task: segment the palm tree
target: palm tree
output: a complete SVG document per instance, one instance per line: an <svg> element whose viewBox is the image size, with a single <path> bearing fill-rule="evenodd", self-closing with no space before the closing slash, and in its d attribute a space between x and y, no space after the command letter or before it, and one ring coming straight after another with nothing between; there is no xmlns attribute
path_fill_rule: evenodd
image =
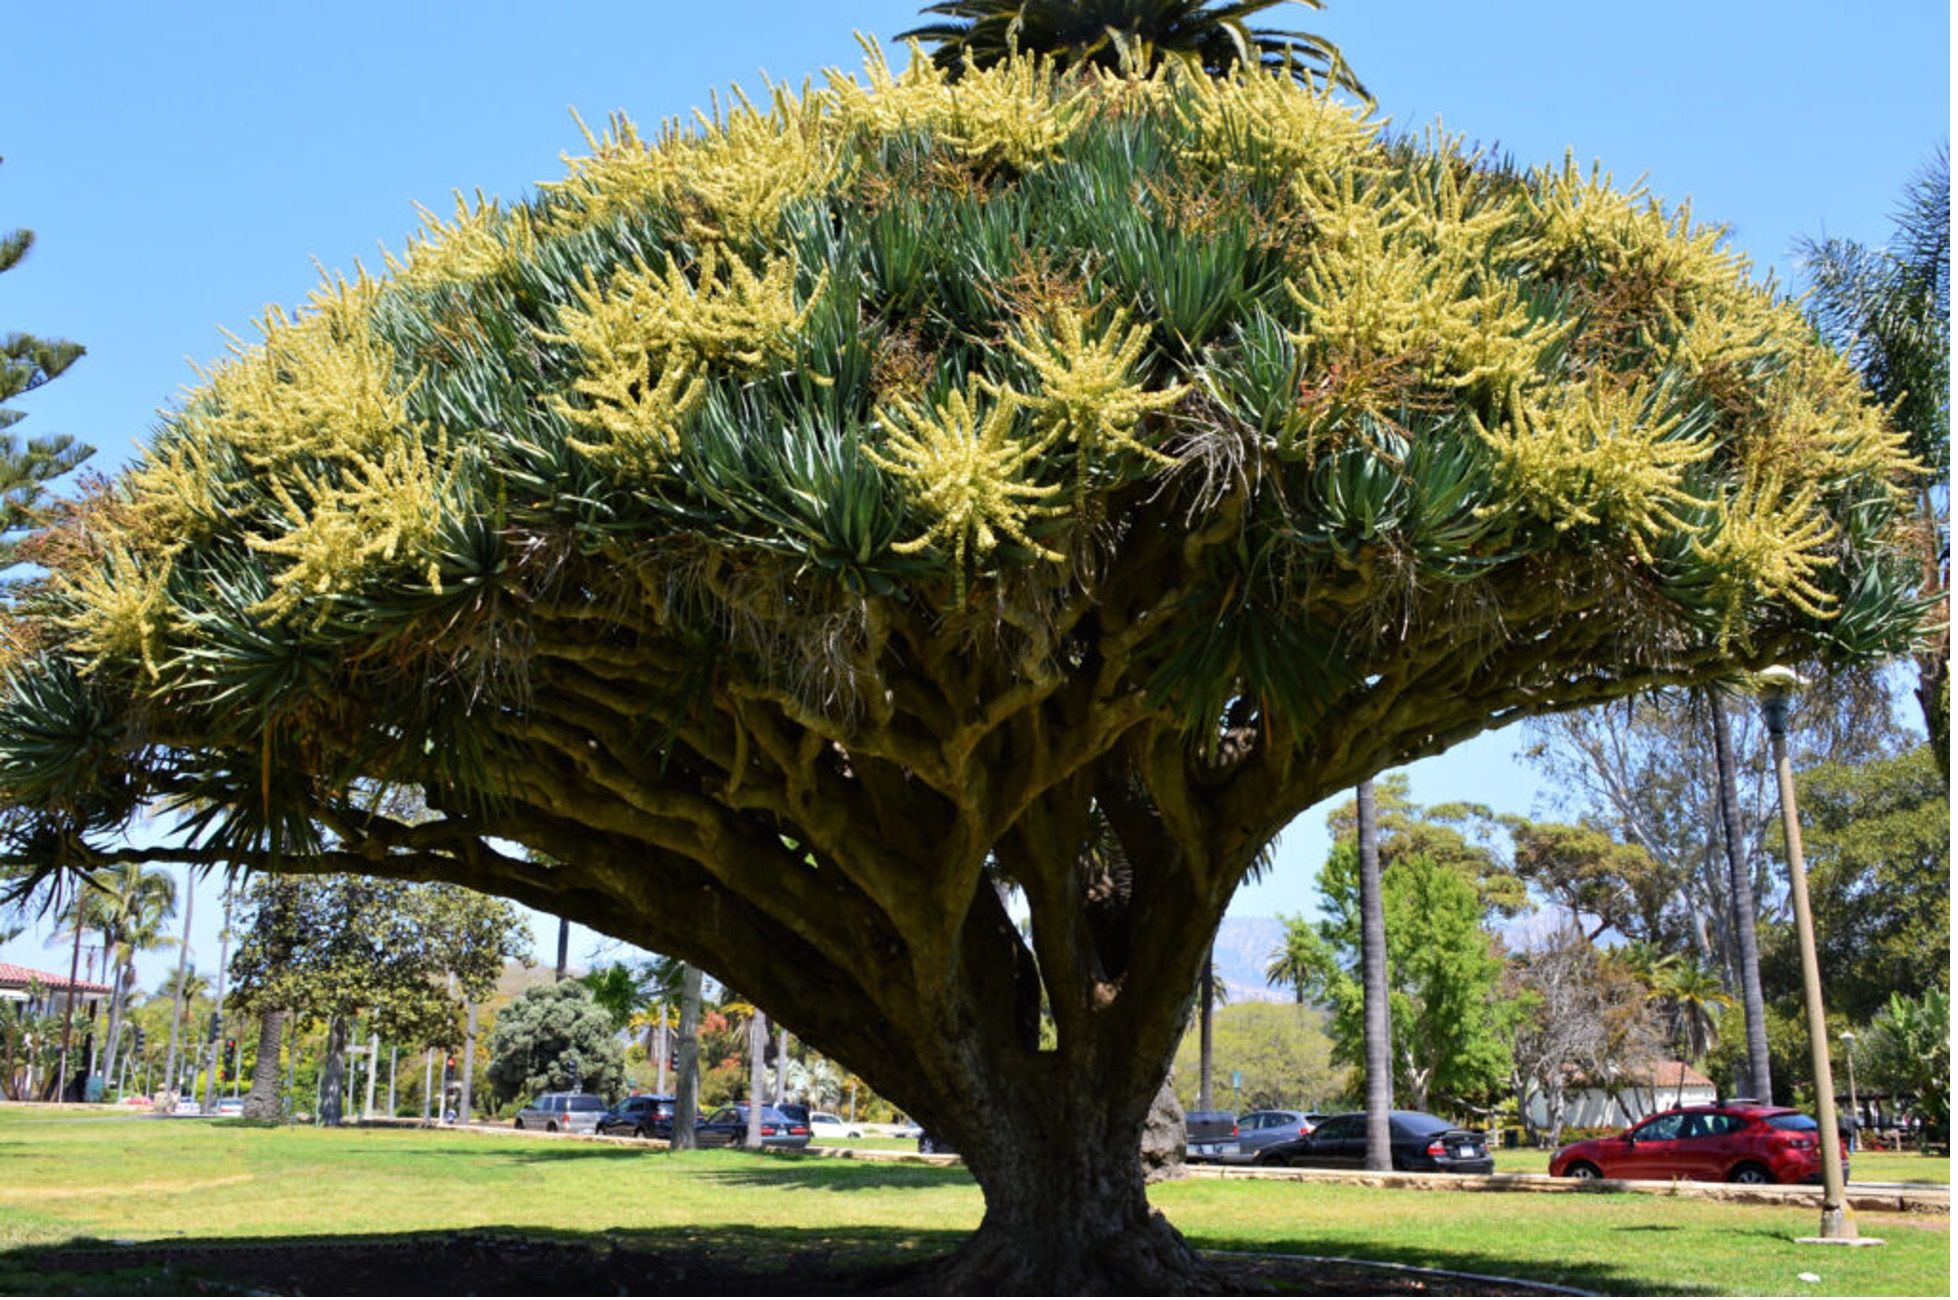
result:
<svg viewBox="0 0 1958 1300"><path fill-rule="evenodd" d="M1748 1052L1746 1094L1765 1103L1772 1100L1772 1084L1757 936L1757 913L1752 874L1745 860L1733 736L1724 700L1710 690L1702 696L1712 718L1718 800L1728 873L1728 891Z"/></svg>
<svg viewBox="0 0 1958 1300"><path fill-rule="evenodd" d="M136 978L134 955L160 946L162 926L175 915L176 884L164 871L133 862L99 870L86 905L91 924L101 932L105 957L104 980L111 985L109 1021L102 1073L113 1081L128 997Z"/></svg>
<svg viewBox="0 0 1958 1300"><path fill-rule="evenodd" d="M1366 1169L1384 1171L1392 1168L1389 1114L1393 1101L1391 1025L1388 995L1385 924L1381 890L1377 814L1373 783L1368 779L1356 788L1364 1032L1366 1118Z"/></svg>
<svg viewBox="0 0 1958 1300"><path fill-rule="evenodd" d="M702 974L698 967L688 964L682 967L680 1014L676 1052L676 1095L672 1145L676 1149L694 1148L699 1086L698 1071L698 1036L702 1005Z"/></svg>
<svg viewBox="0 0 1958 1300"><path fill-rule="evenodd" d="M1218 998L1213 947L1206 955L1200 979L1199 1010L1199 1067L1198 1110L1212 1110L1213 1035L1214 1006Z"/></svg>
<svg viewBox="0 0 1958 1300"><path fill-rule="evenodd" d="M1949 410L1950 322L1950 185L1948 143L1941 145L1907 184L1890 247L1872 250L1849 240L1800 241L1797 254L1814 285L1807 306L1812 321L1858 368L1878 404L1893 407L1896 428L1909 431L1909 451L1929 471L1918 478L1918 549L1922 572L1920 596L1936 601L1918 656L1918 694L1933 752L1949 786L1949 652L1948 495L1934 492L1950 479Z"/></svg>
<svg viewBox="0 0 1958 1300"><path fill-rule="evenodd" d="M899 37L933 43L932 60L952 78L961 75L967 60L980 69L1006 60L1015 49L1048 55L1063 67L1095 67L1109 71L1147 73L1170 62L1207 75L1221 75L1244 63L1284 71L1305 83L1331 84L1365 95L1335 44L1312 33L1251 26L1251 19L1284 0L1238 0L1214 5L1213 0L943 0L920 10L942 18L901 33ZM1312 9L1323 8L1322 0L1295 0Z"/></svg>
<svg viewBox="0 0 1958 1300"><path fill-rule="evenodd" d="M1701 1060L1710 1047L1717 1031L1719 1015L1734 1003L1714 972L1698 963L1681 960L1670 963L1661 977L1659 991L1669 1004L1676 1040L1681 1046L1682 1063ZM1685 1071L1681 1069L1675 1105L1682 1104Z"/></svg>
<svg viewBox="0 0 1958 1300"><path fill-rule="evenodd" d="M1312 933L1302 918L1281 918L1287 920L1284 940L1270 955L1264 972L1268 983L1274 987L1289 985L1294 991L1297 1004L1302 1007L1306 1000L1306 991L1312 980L1315 967L1312 958Z"/></svg>
<svg viewBox="0 0 1958 1300"><path fill-rule="evenodd" d="M171 1031L164 1080L165 1091L172 1091L176 1088L179 1041L183 1010L187 962L194 901L195 868L186 866L182 935L179 944L179 957L174 985L175 1005L171 1021Z"/></svg>

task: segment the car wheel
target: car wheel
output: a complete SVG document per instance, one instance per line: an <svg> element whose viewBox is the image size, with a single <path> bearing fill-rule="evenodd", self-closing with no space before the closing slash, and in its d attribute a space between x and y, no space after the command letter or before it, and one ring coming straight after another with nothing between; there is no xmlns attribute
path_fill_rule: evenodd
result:
<svg viewBox="0 0 1958 1300"><path fill-rule="evenodd" d="M633 1137L643 1140L647 1138L648 1134L644 1127L636 1127L633 1131Z"/></svg>
<svg viewBox="0 0 1958 1300"><path fill-rule="evenodd" d="M520 1131L525 1129L525 1125L523 1120L520 1118L515 1121L514 1126L515 1129Z"/></svg>
<svg viewBox="0 0 1958 1300"><path fill-rule="evenodd" d="M920 1154L936 1154L936 1143L929 1136L918 1139L918 1149Z"/></svg>
<svg viewBox="0 0 1958 1300"><path fill-rule="evenodd" d="M1600 1170L1595 1165L1582 1161L1575 1161L1565 1169L1565 1177L1586 1181L1599 1179L1602 1175Z"/></svg>
<svg viewBox="0 0 1958 1300"><path fill-rule="evenodd" d="M1730 1181L1740 1184L1760 1185L1772 1183L1773 1180L1769 1170L1763 1166L1753 1163L1746 1163L1735 1168L1730 1175Z"/></svg>
<svg viewBox="0 0 1958 1300"><path fill-rule="evenodd" d="M548 1133L557 1133L557 1128L555 1122L547 1122L546 1131Z"/></svg>

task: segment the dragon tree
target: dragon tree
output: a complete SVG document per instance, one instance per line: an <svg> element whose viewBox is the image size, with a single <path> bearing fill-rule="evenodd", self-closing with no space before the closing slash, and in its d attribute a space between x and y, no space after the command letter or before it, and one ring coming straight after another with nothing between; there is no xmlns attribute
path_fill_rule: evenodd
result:
<svg viewBox="0 0 1958 1300"><path fill-rule="evenodd" d="M1209 1279L1178 1233L1149 1207L1134 1152L1190 1008L1207 945L1245 869L1295 815L1335 791L1513 720L1782 661L1864 661L1908 650L1923 618L1906 524L1917 466L1850 368L1705 225L1571 161L1523 172L1468 153L1456 140L1391 138L1364 108L1277 71L1123 76L1014 57L952 80L921 55L900 71L870 62L643 134L620 116L525 201L457 200L380 268L328 279L301 310L276 310L161 421L131 466L36 543L47 577L11 620L0 734L9 853L43 873L137 858L460 882L703 966L957 1146L986 1196L982 1227L927 1280L948 1289L1195 1289ZM178 808L174 843L130 848L120 832L148 807ZM432 814L411 824L381 812L383 795L410 787Z"/></svg>

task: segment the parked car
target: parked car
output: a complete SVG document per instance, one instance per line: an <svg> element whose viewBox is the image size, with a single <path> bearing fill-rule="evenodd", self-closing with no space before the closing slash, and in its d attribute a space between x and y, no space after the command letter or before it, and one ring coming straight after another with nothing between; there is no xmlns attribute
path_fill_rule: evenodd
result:
<svg viewBox="0 0 1958 1300"><path fill-rule="evenodd" d="M1618 1135L1565 1145L1552 1156L1548 1169L1553 1176L1578 1178L1681 1179L1751 1183L1820 1182L1822 1161L1819 1126L1813 1118L1790 1108L1757 1104L1727 1103L1673 1109L1651 1116ZM1844 1156L1844 1176L1848 1178L1848 1144L1838 1137Z"/></svg>
<svg viewBox="0 0 1958 1300"><path fill-rule="evenodd" d="M862 1138L864 1134L862 1126L848 1123L833 1113L813 1110L807 1118L812 1138L831 1141Z"/></svg>
<svg viewBox="0 0 1958 1300"><path fill-rule="evenodd" d="M1186 1145L1186 1160L1223 1160L1238 1154L1239 1128L1234 1112L1214 1110L1193 1110L1185 1113Z"/></svg>
<svg viewBox="0 0 1958 1300"><path fill-rule="evenodd" d="M521 1109L516 1115L514 1127L519 1130L538 1129L551 1133L560 1132L594 1133L607 1108L603 1099L594 1093L548 1092L539 1095L531 1104Z"/></svg>
<svg viewBox="0 0 1958 1300"><path fill-rule="evenodd" d="M244 1107L244 1099L240 1097L219 1098L216 1104L214 1113L221 1117L236 1117L242 1115Z"/></svg>
<svg viewBox="0 0 1958 1300"><path fill-rule="evenodd" d="M1396 1170L1488 1174L1495 1170L1483 1133L1460 1128L1441 1118L1421 1112L1390 1111L1389 1119L1391 1165ZM1256 1157L1257 1164L1360 1169L1366 1166L1366 1113L1352 1112L1327 1118L1308 1136L1270 1144Z"/></svg>
<svg viewBox="0 0 1958 1300"><path fill-rule="evenodd" d="M627 1097L602 1115L597 1121L596 1131L603 1135L671 1139L676 1100L672 1095L644 1094Z"/></svg>
<svg viewBox="0 0 1958 1300"><path fill-rule="evenodd" d="M1263 1110L1246 1113L1236 1119L1237 1151L1218 1154L1216 1158L1225 1163L1254 1163L1265 1150L1277 1144L1309 1136L1326 1117L1318 1113L1289 1110Z"/></svg>
<svg viewBox="0 0 1958 1300"><path fill-rule="evenodd" d="M739 1145L745 1141L748 1123L748 1106L725 1106L695 1127L696 1140L700 1148ZM763 1106L760 1113L760 1131L764 1149L803 1149L810 1143L809 1126L794 1121L774 1106Z"/></svg>

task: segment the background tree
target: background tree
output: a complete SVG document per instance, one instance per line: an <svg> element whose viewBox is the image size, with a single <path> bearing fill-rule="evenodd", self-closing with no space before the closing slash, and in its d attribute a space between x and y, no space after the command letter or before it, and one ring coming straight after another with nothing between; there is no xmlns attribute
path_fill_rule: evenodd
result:
<svg viewBox="0 0 1958 1300"><path fill-rule="evenodd" d="M1326 83L1366 94L1336 46L1324 37L1298 31L1253 27L1251 20L1286 0L963 0L943 0L920 10L941 18L898 35L931 44L934 64L950 79L961 77L969 60L977 68L990 68L1008 59L1014 51L1048 56L1065 69L1092 67L1111 72L1152 72L1170 63L1208 75L1222 75L1241 65L1255 65L1309 84ZM1310 9L1324 8L1320 0L1292 0Z"/></svg>
<svg viewBox="0 0 1958 1300"><path fill-rule="evenodd" d="M1877 401L1893 408L1898 428L1908 431L1908 447L1925 470L1917 485L1917 514L1922 593L1937 603L1926 639L1916 652L1919 700L1936 762L1949 785L1949 678L1950 288L1950 189L1948 141L1906 185L1890 247L1874 250L1850 240L1801 241L1797 253L1814 286L1805 304L1820 330L1848 355Z"/></svg>
<svg viewBox="0 0 1958 1300"><path fill-rule="evenodd" d="M1951 1026L1948 991L1939 985L1914 998L1895 992L1874 1020L1864 1045L1864 1058L1868 1063L1866 1074L1874 1086L1911 1098L1915 1114L1924 1122L1919 1136L1922 1143L1949 1142Z"/></svg>
<svg viewBox="0 0 1958 1300"><path fill-rule="evenodd" d="M1392 1169L1390 1112L1394 1101L1394 1038L1385 900L1383 894L1375 785L1371 780L1360 782L1355 791L1355 843L1361 1026L1366 1138L1365 1166L1372 1171Z"/></svg>
<svg viewBox="0 0 1958 1300"><path fill-rule="evenodd" d="M1828 975L1824 995L1829 1008L1860 1024L1886 1007L1893 993L1950 984L1950 807L1944 776L1928 745L1906 753L1858 765L1824 764L1807 768L1796 778L1804 848L1811 866L1809 883L1819 962ZM1769 995L1796 1003L1801 986L1794 936L1786 922L1776 922L1765 935L1764 980ZM1780 837L1776 834L1769 847L1780 854Z"/></svg>
<svg viewBox="0 0 1958 1300"><path fill-rule="evenodd" d="M13 566L23 533L42 522L40 505L49 482L74 470L94 452L68 435L44 435L22 442L10 430L26 413L0 405L0 572ZM16 331L0 334L0 404L14 400L61 376L86 353L82 345ZM0 233L0 275L16 268L34 245L33 231L17 229Z"/></svg>
<svg viewBox="0 0 1958 1300"><path fill-rule="evenodd" d="M527 988L499 1015L491 1041L488 1077L498 1104L527 1098L546 1091L583 1090L611 1099L619 1096L624 1084L624 1056L607 1013L593 1002L589 993L579 982L569 981Z"/></svg>
<svg viewBox="0 0 1958 1300"><path fill-rule="evenodd" d="M1220 1008L1213 1024L1213 1051L1227 1083L1233 1075L1241 1076L1241 1086L1229 1094L1228 1102L1240 1111L1271 1107L1306 1109L1327 1107L1354 1091L1332 1060L1332 1042L1326 1030L1324 1011L1263 1002L1241 1002ZM1180 1101L1195 1107L1194 1083L1197 1048L1194 1034L1187 1034L1177 1052L1172 1075Z"/></svg>
<svg viewBox="0 0 1958 1300"><path fill-rule="evenodd" d="M929 1283L960 1290L1194 1287L1202 1266L1147 1200L1137 1153L1220 917L1265 845L1302 810L1379 772L1508 721L1781 660L1881 658L1917 636L1916 565L1893 526L1913 500L1902 443L1797 311L1748 282L1716 235L1570 165L1519 173L1448 144L1385 139L1366 111L1272 74L1082 80L1019 61L965 73L954 95L927 61L896 75L874 59L866 73L738 102L717 121L648 141L622 120L532 202L470 206L413 242L384 277L331 283L184 399L113 492L84 502L28 611L34 646L0 688L0 779L9 861L42 869L170 858L468 883L711 969L959 1148L988 1203L980 1231ZM136 847L119 835L139 807L188 800L212 809L199 837ZM1080 855L1098 816L1123 844L1125 876L1084 877ZM373 808L366 782L415 787L433 815L414 824ZM1026 900L1026 933L999 899L1002 878Z"/></svg>
<svg viewBox="0 0 1958 1300"><path fill-rule="evenodd" d="M513 906L453 885L421 885L349 875L269 876L252 877L243 894L240 944L231 966L239 1005L263 1017L270 1012L298 1012L327 1021L321 1120L338 1123L344 1053L351 1020L360 1013L386 1040L452 1046L458 1006L487 997L509 958L527 955L527 932ZM256 1096L253 1109L265 1110L270 1099Z"/></svg>

